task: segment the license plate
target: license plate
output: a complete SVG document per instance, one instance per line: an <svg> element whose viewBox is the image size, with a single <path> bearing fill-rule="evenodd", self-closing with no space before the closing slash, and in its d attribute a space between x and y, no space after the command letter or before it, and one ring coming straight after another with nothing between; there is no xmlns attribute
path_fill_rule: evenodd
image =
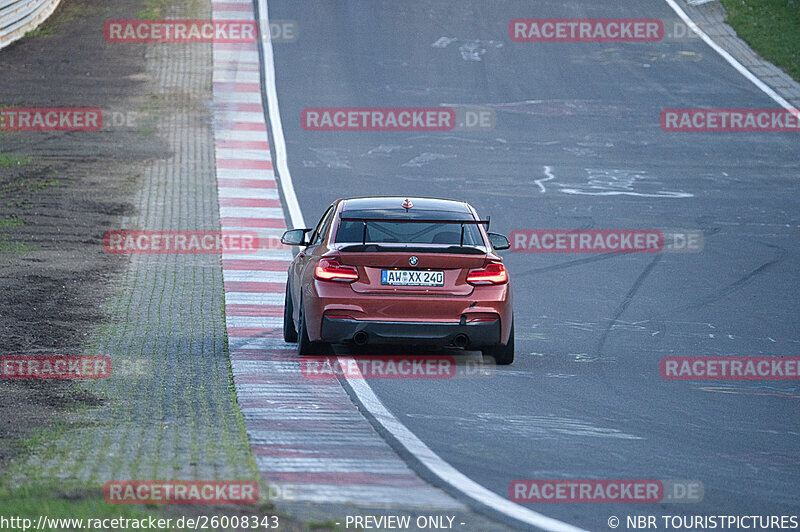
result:
<svg viewBox="0 0 800 532"><path fill-rule="evenodd" d="M444 286L444 271L414 270L382 270L381 281L381 285L408 286Z"/></svg>

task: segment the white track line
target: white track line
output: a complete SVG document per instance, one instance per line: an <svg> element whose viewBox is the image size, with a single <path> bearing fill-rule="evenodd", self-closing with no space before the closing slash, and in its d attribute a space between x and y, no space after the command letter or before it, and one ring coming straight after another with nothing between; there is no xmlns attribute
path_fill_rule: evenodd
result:
<svg viewBox="0 0 800 532"><path fill-rule="evenodd" d="M352 380L348 378L349 383L363 405L385 429L426 467L443 481L466 496L511 518L547 531L560 532L584 532L582 529L528 509L494 493L468 478L438 456L388 411L374 393L365 380ZM264 61L264 86L266 91L269 120L273 138L273 152L275 156L280 183L291 219L291 223L294 228L305 228L305 223L293 185L288 167L285 140L282 129L275 79L274 57L271 41L262 39L262 46ZM260 19L262 26L262 35L268 35L268 26L269 22L267 0L258 0Z"/></svg>
<svg viewBox="0 0 800 532"><path fill-rule="evenodd" d="M716 43L701 29L697 25L682 9L674 0L665 0L668 4L689 27L704 41L738 71L782 107L796 114L798 113L797 109L751 72L735 58Z"/></svg>
<svg viewBox="0 0 800 532"><path fill-rule="evenodd" d="M365 379L353 375L345 377L363 405L381 425L426 467L438 477L468 497L514 519L544 530L564 532L574 532L584 530L528 509L496 494L473 481L446 462L427 446L391 413L374 393ZM338 357L341 364L351 367L348 357Z"/></svg>
<svg viewBox="0 0 800 532"><path fill-rule="evenodd" d="M278 103L275 76L274 56L271 39L262 37L261 44L264 60L264 85L267 95L267 101L269 120L273 138L274 150L278 173L280 177L280 184L289 212L292 228L305 228L305 223L293 185L287 162L286 146ZM261 29L260 35L269 35L269 20L267 0L258 0Z"/></svg>

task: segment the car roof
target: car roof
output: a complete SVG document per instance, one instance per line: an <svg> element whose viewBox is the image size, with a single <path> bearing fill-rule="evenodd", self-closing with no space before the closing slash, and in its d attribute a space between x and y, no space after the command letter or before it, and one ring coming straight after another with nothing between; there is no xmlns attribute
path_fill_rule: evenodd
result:
<svg viewBox="0 0 800 532"><path fill-rule="evenodd" d="M383 196L349 198L341 200L342 204L341 211L342 216L357 218L361 217L376 218L412 218L438 220L470 220L474 219L471 207L466 202L446 199L419 197ZM413 206L407 209L403 206L407 199Z"/></svg>

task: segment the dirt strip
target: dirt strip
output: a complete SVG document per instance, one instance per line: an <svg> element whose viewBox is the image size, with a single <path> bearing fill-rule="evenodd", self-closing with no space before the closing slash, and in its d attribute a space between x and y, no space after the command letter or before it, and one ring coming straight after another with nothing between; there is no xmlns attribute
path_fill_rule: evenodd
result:
<svg viewBox="0 0 800 532"><path fill-rule="evenodd" d="M127 258L103 253L101 245L103 232L119 223L120 216L136 211L129 199L141 179L147 160L167 156L169 148L164 140L141 130L141 125L93 132L0 132L0 326L2 354L79 354L93 329L104 319L99 307L115 292L114 276L126 266ZM104 10L89 0L65 0L54 15L32 35L0 51L0 107L92 107L122 112L146 106L147 98L141 90L145 68L143 49L108 46L96 29L101 28L109 10L133 16L140 2L109 0ZM0 431L0 464L20 453L19 439L30 435L33 429L47 426L64 411L102 403L102 399L69 383L0 380L0 408L4 413Z"/></svg>

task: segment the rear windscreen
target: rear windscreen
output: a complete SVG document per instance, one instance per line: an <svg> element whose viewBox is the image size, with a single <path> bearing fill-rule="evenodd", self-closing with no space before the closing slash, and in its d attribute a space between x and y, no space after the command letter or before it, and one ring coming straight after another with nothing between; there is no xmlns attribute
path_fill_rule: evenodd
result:
<svg viewBox="0 0 800 532"><path fill-rule="evenodd" d="M367 222L366 239L364 239L364 223L360 221L341 221L335 239L335 243L383 243L461 245L461 224L436 223L413 223L388 221L384 222ZM483 246L484 244L477 225L471 224L464 224L463 246Z"/></svg>

